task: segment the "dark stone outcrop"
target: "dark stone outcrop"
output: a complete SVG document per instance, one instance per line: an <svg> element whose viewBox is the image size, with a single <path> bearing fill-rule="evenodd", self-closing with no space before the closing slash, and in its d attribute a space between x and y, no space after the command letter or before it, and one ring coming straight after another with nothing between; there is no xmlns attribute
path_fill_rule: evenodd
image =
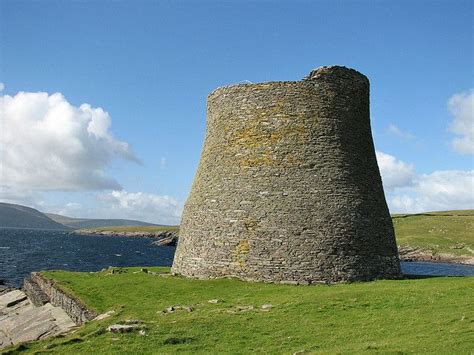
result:
<svg viewBox="0 0 474 355"><path fill-rule="evenodd" d="M39 307L49 302L49 298L46 294L36 282L31 279L31 277L28 277L24 279L23 288L23 290L28 297L31 302L34 306Z"/></svg>

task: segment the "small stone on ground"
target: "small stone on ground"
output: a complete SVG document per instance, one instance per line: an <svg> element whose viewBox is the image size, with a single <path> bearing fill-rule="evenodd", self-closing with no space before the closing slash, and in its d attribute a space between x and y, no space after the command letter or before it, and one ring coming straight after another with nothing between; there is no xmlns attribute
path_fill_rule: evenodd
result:
<svg viewBox="0 0 474 355"><path fill-rule="evenodd" d="M123 333L130 332L136 330L139 326L135 324L131 325L125 324L113 324L107 328L107 331L114 333Z"/></svg>

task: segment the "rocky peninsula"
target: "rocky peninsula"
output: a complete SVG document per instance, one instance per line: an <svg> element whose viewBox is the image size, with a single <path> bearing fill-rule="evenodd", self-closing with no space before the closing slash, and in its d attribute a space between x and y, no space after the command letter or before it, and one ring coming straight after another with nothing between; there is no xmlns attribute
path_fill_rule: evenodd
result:
<svg viewBox="0 0 474 355"><path fill-rule="evenodd" d="M89 229L82 229L71 232L73 234L80 235L93 236L116 237L127 237L150 238L155 239L151 244L154 246L175 246L177 242L178 238L178 229L175 227L171 227L170 229L164 230L151 230L132 228Z"/></svg>

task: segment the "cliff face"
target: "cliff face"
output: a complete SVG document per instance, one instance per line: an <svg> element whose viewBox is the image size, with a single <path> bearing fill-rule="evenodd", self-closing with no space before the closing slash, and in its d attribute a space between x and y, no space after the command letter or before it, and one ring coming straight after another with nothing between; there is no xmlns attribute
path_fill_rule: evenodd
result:
<svg viewBox="0 0 474 355"><path fill-rule="evenodd" d="M369 112L369 83L367 78L354 70L341 67L322 67L312 72L305 80L297 82L277 82L221 87L209 95L208 102L206 137L197 173L183 213L178 245L172 271L190 277L205 278L231 276L253 280L298 283L327 282L397 277L401 273L392 224L385 199L371 135Z"/></svg>

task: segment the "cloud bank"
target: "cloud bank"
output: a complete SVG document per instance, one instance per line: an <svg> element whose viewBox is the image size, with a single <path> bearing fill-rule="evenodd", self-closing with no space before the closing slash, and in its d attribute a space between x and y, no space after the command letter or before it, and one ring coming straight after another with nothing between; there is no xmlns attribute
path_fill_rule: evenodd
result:
<svg viewBox="0 0 474 355"><path fill-rule="evenodd" d="M474 154L474 89L468 92L453 95L448 102L448 108L453 117L453 120L451 124L450 129L457 137L452 140L451 143L452 148L459 154Z"/></svg>
<svg viewBox="0 0 474 355"><path fill-rule="evenodd" d="M110 132L111 119L108 113L101 108L95 108L85 103L78 107L71 105L60 92L50 95L44 92L20 92L13 96L6 95L0 97L0 112L1 132L0 136L1 184L10 188L26 189L72 191L85 190L120 189L120 184L114 179L106 174L105 170L115 158L138 162L129 144L114 138Z"/></svg>
<svg viewBox="0 0 474 355"><path fill-rule="evenodd" d="M99 195L100 200L106 207L102 213L106 218L117 218L136 219L153 223L157 223L174 225L179 223L183 206L180 202L170 196L166 196L149 193L138 192L134 193L121 190L123 191L113 191L109 193Z"/></svg>
<svg viewBox="0 0 474 355"><path fill-rule="evenodd" d="M390 190L399 187L404 187L412 185L415 174L413 170L413 165L411 165L399 160L393 156L379 151L377 151L376 155L383 182L384 188Z"/></svg>
<svg viewBox="0 0 474 355"><path fill-rule="evenodd" d="M431 211L462 209L470 209L474 208L474 170L467 171L457 170L445 170L435 171L429 174L417 174L413 165L404 162L388 154L377 152L377 158L385 191L387 202L392 213L415 213Z"/></svg>

